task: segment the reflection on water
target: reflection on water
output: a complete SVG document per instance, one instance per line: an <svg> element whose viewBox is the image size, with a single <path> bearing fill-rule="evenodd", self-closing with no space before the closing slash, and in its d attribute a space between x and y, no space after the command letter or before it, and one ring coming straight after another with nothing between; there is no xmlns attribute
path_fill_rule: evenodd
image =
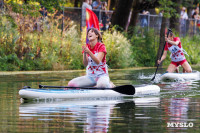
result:
<svg viewBox="0 0 200 133"><path fill-rule="evenodd" d="M112 115L113 107L114 109L115 104L119 103L123 101L123 97L114 97L112 98L103 98L97 99L93 98L85 99L87 98L81 99L77 99L61 101L50 101L52 102L44 101L40 101L33 103L24 103L20 105L19 109L20 115L20 119L23 120L34 120L35 118L40 121L46 120L50 121L50 122L55 120L60 121L64 120L67 126L68 125L72 125L74 124L80 128L84 128L82 130L86 132L107 132L109 127L110 115ZM63 130L68 131L68 128Z"/></svg>
<svg viewBox="0 0 200 133"><path fill-rule="evenodd" d="M32 103L22 103L19 108L19 111L20 121L47 121L51 122L57 120L55 121L60 121L64 120L68 126L68 124L75 124L79 127L83 127L83 131L86 132L108 132L110 123L113 119L117 120L118 119L122 119L123 117L124 116L119 117L115 114L114 110L118 112L118 110L129 109L133 108L134 110L135 106L148 108L152 107L157 108L160 103L160 98L143 98L127 99L123 99L123 97L113 97L111 98L102 98L98 99L92 98L86 99L78 99L59 101L36 101ZM137 119L139 119L143 117L143 119L147 119L148 118L140 115L142 114L139 114L135 113Z"/></svg>
<svg viewBox="0 0 200 133"><path fill-rule="evenodd" d="M180 122L185 120L186 122L188 117L187 114L188 110L189 98L171 98L169 102L170 102L169 111L168 115L172 117L171 118L170 120L172 121L176 121Z"/></svg>
<svg viewBox="0 0 200 133"><path fill-rule="evenodd" d="M198 115L194 117L191 117L191 112L189 112L190 107L189 107L191 104L191 102L193 99L192 100L188 98L169 98L171 99L167 99L163 100L162 107L163 105L164 111L164 115L163 119L166 121L167 125L169 131L174 132L180 131L183 130L192 130L197 129L199 125L199 121L194 120L196 119L194 118L198 116ZM198 112L199 110L200 109L195 110ZM200 105L196 104L194 105L198 105L198 106Z"/></svg>
<svg viewBox="0 0 200 133"><path fill-rule="evenodd" d="M148 96L132 98L128 97L93 98L87 99L54 100L38 101L25 103L21 103L18 91L25 86L30 86L37 89L39 84L49 85L66 86L69 80L75 77L83 75L83 71L78 72L65 72L37 74L0 75L0 104L1 108L0 113L1 113L0 122L0 132L59 132L105 132L121 133L144 132L151 132L155 133L160 132L200 132L199 128L200 122L199 118L200 116L200 81L161 82L157 83L152 83L159 85L161 89L161 94L154 96ZM111 80L117 85L134 84L132 85L151 84L151 79L154 75L155 69L144 69L142 70L112 70L110 73ZM194 127L169 127L168 123L191 123L192 122ZM161 73L159 69L158 75Z"/></svg>
<svg viewBox="0 0 200 133"><path fill-rule="evenodd" d="M164 82L157 84L162 88L161 95L163 97L171 97L175 98L180 97L191 97L198 96L200 94L199 87L200 89L199 85L199 81L186 81L182 82Z"/></svg>

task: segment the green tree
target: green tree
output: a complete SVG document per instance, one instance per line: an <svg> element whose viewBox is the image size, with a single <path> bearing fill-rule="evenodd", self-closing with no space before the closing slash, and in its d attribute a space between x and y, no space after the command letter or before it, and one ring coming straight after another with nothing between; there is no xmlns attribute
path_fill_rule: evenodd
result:
<svg viewBox="0 0 200 133"><path fill-rule="evenodd" d="M25 14L30 14L33 9L39 11L41 7L42 6L46 8L48 12L55 12L53 11L62 9L62 6L68 2L65 0L22 0L20 1L12 0L7 2L8 5L12 6L13 11L18 12Z"/></svg>

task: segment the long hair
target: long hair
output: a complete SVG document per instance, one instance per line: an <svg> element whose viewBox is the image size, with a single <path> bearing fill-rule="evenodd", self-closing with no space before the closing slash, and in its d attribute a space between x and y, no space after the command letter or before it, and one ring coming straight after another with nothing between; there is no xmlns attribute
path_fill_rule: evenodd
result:
<svg viewBox="0 0 200 133"><path fill-rule="evenodd" d="M87 33L87 37L88 39L88 34L91 29L97 36L98 34L98 42L102 42L102 36L99 30L93 27L92 27L88 29Z"/></svg>

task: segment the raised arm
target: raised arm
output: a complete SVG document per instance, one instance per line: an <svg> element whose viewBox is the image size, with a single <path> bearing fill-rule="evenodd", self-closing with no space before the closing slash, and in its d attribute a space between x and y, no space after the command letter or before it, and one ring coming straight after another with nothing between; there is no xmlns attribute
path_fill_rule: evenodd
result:
<svg viewBox="0 0 200 133"><path fill-rule="evenodd" d="M174 41L171 40L165 36L165 41L173 45L177 45L176 46L180 43L180 40Z"/></svg>

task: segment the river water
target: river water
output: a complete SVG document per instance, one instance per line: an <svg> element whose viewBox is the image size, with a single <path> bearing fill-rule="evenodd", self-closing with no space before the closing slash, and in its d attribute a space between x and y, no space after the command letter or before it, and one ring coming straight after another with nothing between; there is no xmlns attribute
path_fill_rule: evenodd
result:
<svg viewBox="0 0 200 133"><path fill-rule="evenodd" d="M42 101L36 101L24 103L21 101L18 94L19 90L25 86L30 86L37 89L39 84L47 85L66 86L69 80L75 77L86 74L82 71L47 72L18 72L6 73L0 72L0 104L1 108L0 113L0 132L61 132L84 132L93 133L97 132L102 133L111 132L115 133L152 132L156 133L161 132L200 132L200 80L192 81L164 82L159 82L157 77L165 70L159 70L154 83L150 81L154 74L155 68L150 69L142 69L110 70L110 76L115 85L121 85L130 84L134 85L149 84L156 84L160 86L161 90L160 94L156 95L130 98L119 97L72 99L66 100ZM192 68L199 71L200 71L200 67Z"/></svg>

